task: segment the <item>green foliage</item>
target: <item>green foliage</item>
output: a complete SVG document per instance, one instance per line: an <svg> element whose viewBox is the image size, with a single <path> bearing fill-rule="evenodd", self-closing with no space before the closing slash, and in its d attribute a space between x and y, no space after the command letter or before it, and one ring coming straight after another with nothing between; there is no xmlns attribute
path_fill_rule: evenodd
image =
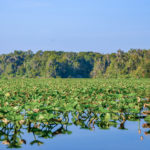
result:
<svg viewBox="0 0 150 150"><path fill-rule="evenodd" d="M12 53L5 55L0 55L0 77L9 77L7 78L16 77L23 77L34 78L38 77L49 78L91 78L89 77L96 78L132 78L130 77L139 78L150 78L150 50L132 49L126 53L119 49L117 53L107 54L103 54L91 52L80 52L80 53L56 51L39 51L35 54L30 50L25 52L21 51L15 51Z"/></svg>
<svg viewBox="0 0 150 150"><path fill-rule="evenodd" d="M117 127L120 129L125 129L125 122L128 120L137 120L143 117L141 113L143 110L143 105L149 101L150 93L150 79L106 79L37 79L32 79L26 78L24 79L1 79L0 82L0 140L10 148L20 148L22 144L26 144L26 141L23 137L23 133L25 130L33 134L34 138L30 143L32 145L36 144L40 145L44 143L40 140L43 138L53 138L60 134L71 134L71 130L70 132L67 127L73 124L82 128L91 130L96 126L101 129L108 129L111 127ZM149 122L150 118L146 116L145 121ZM150 107L147 103L146 105ZM147 124L144 126L148 126Z"/></svg>

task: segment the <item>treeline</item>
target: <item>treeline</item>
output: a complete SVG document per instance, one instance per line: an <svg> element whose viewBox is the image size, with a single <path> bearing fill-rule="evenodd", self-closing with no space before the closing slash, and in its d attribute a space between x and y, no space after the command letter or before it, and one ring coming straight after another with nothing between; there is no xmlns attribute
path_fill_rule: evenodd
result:
<svg viewBox="0 0 150 150"><path fill-rule="evenodd" d="M55 78L104 78L102 77L111 78L124 77L128 78L131 77L142 78L140 77L146 78L150 78L150 50L132 49L127 52L123 52L122 50L118 50L117 53L107 54L103 54L92 52L81 52L77 53L73 52L51 51L39 51L34 54L31 50L25 51L27 52L21 51L14 51L13 53L0 55L0 77L2 78L19 77L36 78L34 77Z"/></svg>

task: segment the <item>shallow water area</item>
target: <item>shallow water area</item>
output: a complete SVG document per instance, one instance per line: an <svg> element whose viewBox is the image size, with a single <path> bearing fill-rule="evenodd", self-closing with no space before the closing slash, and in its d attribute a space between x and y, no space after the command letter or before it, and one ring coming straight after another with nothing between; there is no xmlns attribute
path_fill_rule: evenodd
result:
<svg viewBox="0 0 150 150"><path fill-rule="evenodd" d="M1 81L0 102L0 150L12 149L29 150L41 150L54 149L52 150L67 149L85 149L89 150L94 149L100 149L104 150L117 149L125 150L136 149L148 149L150 138L150 99L149 95L150 91L150 85L148 80L134 80L136 81L118 79L110 80L90 80L68 79L64 80L38 79L29 79L21 80L15 79L17 80Z"/></svg>
<svg viewBox="0 0 150 150"><path fill-rule="evenodd" d="M59 134L59 133L54 136L50 139L45 139L33 133L27 133L27 130L22 129L21 131L23 132L22 137L26 142L26 144L22 144L20 150L44 150L51 149L55 150L64 149L70 149L74 150L79 149L85 149L89 150L94 149L98 150L99 149L103 150L116 149L120 149L124 150L129 149L127 150L134 149L139 150L143 149L147 149L149 147L150 135L145 135L145 132L149 130L149 129L144 128L141 126L145 123L143 119L139 120L141 121L126 121L124 125L125 129L119 129L120 125L117 125L117 127L111 127L108 129L99 129L96 125L95 128L87 129L81 129L81 126L77 126L73 125L66 127L67 131L71 131L73 133L71 134ZM8 149L7 146L2 144L2 141L0 145L0 150L3 150ZM62 126L58 125L56 129L57 130ZM139 128L141 131L141 133L139 133ZM37 143L35 142L35 143L32 141L38 141ZM11 149L15 149L17 148L13 148Z"/></svg>

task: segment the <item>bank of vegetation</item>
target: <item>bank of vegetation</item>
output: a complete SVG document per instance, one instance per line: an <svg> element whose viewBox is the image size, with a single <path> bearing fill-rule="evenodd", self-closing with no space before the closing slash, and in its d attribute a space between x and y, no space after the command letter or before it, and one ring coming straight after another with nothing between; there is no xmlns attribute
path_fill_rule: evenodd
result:
<svg viewBox="0 0 150 150"><path fill-rule="evenodd" d="M127 52L123 52L122 50L118 50L117 53L106 54L102 54L94 52L78 52L80 53L73 52L51 51L41 51L41 50L34 54L31 50L25 51L14 51L13 53L0 55L0 77L3 78L19 77L32 78L38 77L49 78L114 78L123 77L127 78L131 77L142 78L150 78L150 50L132 49Z"/></svg>

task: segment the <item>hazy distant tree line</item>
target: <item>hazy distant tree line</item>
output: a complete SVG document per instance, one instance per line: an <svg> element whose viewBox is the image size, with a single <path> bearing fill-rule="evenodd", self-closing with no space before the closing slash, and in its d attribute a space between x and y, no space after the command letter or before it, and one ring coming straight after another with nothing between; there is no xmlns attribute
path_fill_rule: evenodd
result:
<svg viewBox="0 0 150 150"><path fill-rule="evenodd" d="M27 52L21 51L14 51L13 53L0 55L0 77L2 78L19 77L36 78L34 77L55 78L104 78L102 77L111 78L123 77L130 78L128 77L145 78L150 78L150 50L132 49L127 52L123 52L122 50L118 50L117 53L107 54L103 54L92 52L81 52L77 53L73 52L51 51L41 51L41 50L34 54L31 50L25 51Z"/></svg>

